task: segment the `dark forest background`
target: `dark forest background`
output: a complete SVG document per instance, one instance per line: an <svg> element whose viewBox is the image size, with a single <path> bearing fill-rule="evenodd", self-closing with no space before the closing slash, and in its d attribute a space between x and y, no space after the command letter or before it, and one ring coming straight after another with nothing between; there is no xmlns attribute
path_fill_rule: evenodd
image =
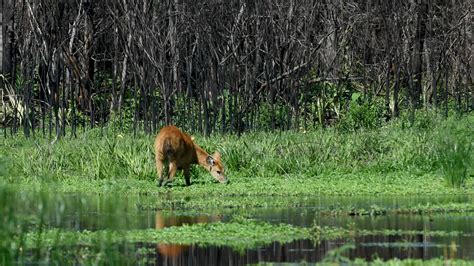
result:
<svg viewBox="0 0 474 266"><path fill-rule="evenodd" d="M213 132L241 133L249 130L302 129L338 124L350 130L362 127L375 127L402 114L414 120L416 110L429 109L444 113L472 111L474 106L473 80L474 76L473 39L473 5L471 0L409 0L405 1L349 0L283 0L239 1L144 0L124 1L58 0L10 1L2 0L4 44L0 118L5 135L23 132L26 136L41 134L56 137L75 135L78 130L109 125L136 132L154 133L164 124L175 124L192 132L201 132L207 135Z"/></svg>

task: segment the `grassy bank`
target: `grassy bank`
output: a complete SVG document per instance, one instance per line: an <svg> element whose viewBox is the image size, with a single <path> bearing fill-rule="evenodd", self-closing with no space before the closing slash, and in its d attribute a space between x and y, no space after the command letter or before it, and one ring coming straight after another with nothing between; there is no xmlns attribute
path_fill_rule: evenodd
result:
<svg viewBox="0 0 474 266"><path fill-rule="evenodd" d="M65 192L118 193L138 194L172 198L178 203L188 201L188 207L202 207L206 205L207 197L211 196L222 199L218 206L229 207L239 206L240 200L232 201L232 196L276 196L337 195L440 195L473 193L474 181L469 176L474 174L472 152L474 129L474 114L458 119L443 120L436 116L408 127L404 122L397 121L375 130L350 132L342 132L335 129L323 129L306 132L247 133L240 137L229 135L215 135L208 138L195 136L196 142L210 152L218 150L222 153L227 175L232 182L228 185L216 184L204 170L196 166L192 170L192 186L185 187L181 172L171 188L157 188L153 149L153 136L145 135L136 136L111 129L87 131L73 139L62 139L51 145L50 140L41 138L27 139L21 137L1 139L0 161L2 165L0 173L2 183L24 189L46 189ZM458 176L463 175L460 189L451 187L450 175ZM188 196L194 200L189 203Z"/></svg>

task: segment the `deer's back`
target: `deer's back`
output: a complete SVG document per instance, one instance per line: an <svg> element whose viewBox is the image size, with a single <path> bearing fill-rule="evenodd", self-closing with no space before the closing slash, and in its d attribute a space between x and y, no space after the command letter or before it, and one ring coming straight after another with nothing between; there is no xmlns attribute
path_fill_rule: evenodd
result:
<svg viewBox="0 0 474 266"><path fill-rule="evenodd" d="M180 167L194 163L196 154L194 147L194 144L190 136L174 126L167 126L162 128L156 137L155 142L155 152L158 159L162 161L168 160L171 162L176 162L179 167Z"/></svg>

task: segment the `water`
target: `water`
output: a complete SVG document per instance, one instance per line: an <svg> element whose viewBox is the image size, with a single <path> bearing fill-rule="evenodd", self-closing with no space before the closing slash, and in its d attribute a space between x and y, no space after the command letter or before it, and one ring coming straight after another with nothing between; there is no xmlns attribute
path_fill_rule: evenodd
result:
<svg viewBox="0 0 474 266"><path fill-rule="evenodd" d="M187 246L183 245L156 245L156 253L150 256L150 260L159 265L242 265L263 262L318 262L327 259L328 252L348 244L348 240L323 241L317 245L309 240L298 240L286 244L274 243L254 249L246 250L243 254L226 247L201 247L194 245ZM451 239L435 238L425 239L421 236L417 236L412 239L404 239L400 237L392 237L377 236L359 238L355 239L355 249L349 249L348 259L360 258L370 261L376 258L386 260L395 258L404 259L410 258L425 259L438 258L447 254L451 258L474 259L474 245L472 239ZM406 245L389 244L402 242ZM445 242L448 246L437 246Z"/></svg>
<svg viewBox="0 0 474 266"><path fill-rule="evenodd" d="M389 229L394 230L463 232L467 236L434 237L421 234L413 235L401 235L389 236L381 235L358 237L354 239L340 239L316 243L307 239L299 240L284 244L276 242L254 249L247 250L243 253L234 251L230 248L212 246L203 248L196 245L169 245L164 248L157 248L157 252L152 256L152 260L158 264L184 265L197 263L207 265L240 265L261 262L318 262L328 258L329 252L354 243L354 248L350 248L345 256L350 259L362 258L368 261L378 258L385 260L397 258L402 259L429 259L443 257L470 260L474 259L474 213L459 214L407 215L355 216L321 216L317 211L323 208L342 206L345 204L360 208L365 208L375 205L388 208L396 208L401 206L431 203L436 204L453 202L458 203L469 202L473 199L470 195L459 197L440 197L436 198L424 197L380 198L358 197L354 198L340 197L329 197L319 198L306 202L306 207L292 208L277 208L257 209L245 212L254 218L274 223L287 223L295 225L308 227L313 225L345 227L349 225L356 229L379 230Z"/></svg>
<svg viewBox="0 0 474 266"><path fill-rule="evenodd" d="M439 197L386 197L382 198L364 197L320 197L300 199L302 207L296 208L261 208L250 210L208 210L198 214L188 215L166 211L143 210L136 206L143 199L139 196L131 197L109 197L72 194L61 194L14 192L8 195L8 202L1 202L4 210L8 210L7 206L16 206L10 210L15 216L15 222L27 228L34 228L40 223L45 229L58 228L81 231L86 230L92 231L106 229L123 230L152 228L158 230L171 226L180 226L184 224L227 222L236 214L243 214L252 218L276 224L286 223L304 227L321 226L351 227L355 229L378 230L390 229L399 230L463 232L462 236L434 237L423 234L388 236L384 234L347 239L327 240L316 243L307 239L299 240L284 244L276 242L251 249L237 251L229 247L221 246L179 245L166 243L133 243L138 248L142 248L147 251L142 255L148 264L169 265L239 265L261 262L318 262L338 255L338 249L345 248L344 256L350 259L361 258L369 261L378 258L386 260L396 258L402 259L409 258L426 259L444 257L469 260L474 260L474 213L456 214L356 216L341 215L337 216L321 215L320 210L350 205L356 208L367 208L374 205L387 208L394 208L427 203L472 202L473 196Z"/></svg>

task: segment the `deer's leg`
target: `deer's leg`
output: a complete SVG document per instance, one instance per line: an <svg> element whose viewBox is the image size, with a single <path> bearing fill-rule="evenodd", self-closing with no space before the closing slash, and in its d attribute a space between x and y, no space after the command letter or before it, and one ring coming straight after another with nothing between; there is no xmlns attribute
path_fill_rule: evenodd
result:
<svg viewBox="0 0 474 266"><path fill-rule="evenodd" d="M183 169L186 185L187 186L189 186L191 184L190 181L190 165L186 166L184 166Z"/></svg>
<svg viewBox="0 0 474 266"><path fill-rule="evenodd" d="M174 179L177 169L177 165L176 162L170 162L169 165L169 171L168 176L167 183L171 183Z"/></svg>
<svg viewBox="0 0 474 266"><path fill-rule="evenodd" d="M164 176L165 172L163 170L164 165L162 161L156 155L156 165L158 177L159 177L158 186L161 186L164 180Z"/></svg>

